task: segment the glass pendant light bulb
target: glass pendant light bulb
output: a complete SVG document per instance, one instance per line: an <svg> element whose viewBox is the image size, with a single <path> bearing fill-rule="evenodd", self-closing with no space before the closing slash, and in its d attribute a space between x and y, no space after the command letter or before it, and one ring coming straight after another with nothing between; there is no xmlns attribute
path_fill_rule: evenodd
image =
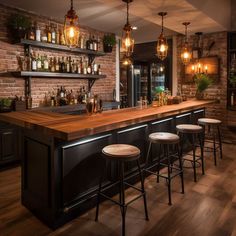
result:
<svg viewBox="0 0 236 236"><path fill-rule="evenodd" d="M189 47L189 45L187 39L187 28L190 23L191 22L184 22L183 24L185 27L185 41L181 51L181 59L183 64L186 65L191 61L191 53Z"/></svg>
<svg viewBox="0 0 236 236"><path fill-rule="evenodd" d="M162 30L157 42L157 57L162 60L163 60L167 57L168 51L168 45L167 40L164 35L163 30L164 30L163 21L165 15L166 17L167 13L165 12L161 12L157 14L162 17Z"/></svg>
<svg viewBox="0 0 236 236"><path fill-rule="evenodd" d="M132 36L132 28L129 22L129 3L130 3L134 0L123 0L121 1L126 2L127 6L127 21L124 27L123 26L122 38L121 43L122 41L122 51L125 52L126 56L128 57L132 55L134 47L134 40Z"/></svg>
<svg viewBox="0 0 236 236"><path fill-rule="evenodd" d="M71 7L70 9L65 16L64 27L64 33L66 45L71 48L76 47L78 46L79 36L80 32L78 18L74 9L73 8L73 0L71 0Z"/></svg>

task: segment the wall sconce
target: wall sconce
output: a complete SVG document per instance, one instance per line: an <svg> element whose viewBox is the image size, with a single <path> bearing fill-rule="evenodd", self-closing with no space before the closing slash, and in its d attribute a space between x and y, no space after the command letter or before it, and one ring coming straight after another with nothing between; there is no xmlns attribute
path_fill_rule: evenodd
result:
<svg viewBox="0 0 236 236"><path fill-rule="evenodd" d="M220 58L219 60L218 56L212 56L210 57L204 57L200 58L197 62L193 63L191 63L184 68L185 76L185 82L193 82L193 76L196 74L202 73L207 74L210 76L213 81L219 79L220 69Z"/></svg>

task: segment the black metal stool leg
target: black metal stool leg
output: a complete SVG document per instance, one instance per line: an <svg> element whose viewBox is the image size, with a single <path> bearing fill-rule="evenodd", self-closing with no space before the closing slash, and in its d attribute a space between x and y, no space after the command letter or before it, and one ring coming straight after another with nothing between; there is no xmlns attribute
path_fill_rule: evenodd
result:
<svg viewBox="0 0 236 236"><path fill-rule="evenodd" d="M217 164L216 151L216 140L215 129L213 132L213 147L214 159L214 163L216 167Z"/></svg>
<svg viewBox="0 0 236 236"><path fill-rule="evenodd" d="M105 164L102 170L102 172L100 176L99 185L99 187L97 195L97 201L96 212L95 221L98 221L99 209L101 195L100 195L102 187L103 177L104 179L104 174L106 170L107 161L105 159Z"/></svg>
<svg viewBox="0 0 236 236"><path fill-rule="evenodd" d="M223 156L222 153L222 144L221 135L220 128L221 127L217 126L218 136L219 142L220 152L220 156L221 160Z"/></svg>
<svg viewBox="0 0 236 236"><path fill-rule="evenodd" d="M194 182L197 182L196 173L196 151L195 140L195 136L196 135L192 134L192 144L193 158L193 162L194 176Z"/></svg>
<svg viewBox="0 0 236 236"><path fill-rule="evenodd" d="M162 150L162 146L160 143L159 148L159 153L157 163L157 183L159 183L159 179L160 167L161 158Z"/></svg>
<svg viewBox="0 0 236 236"><path fill-rule="evenodd" d="M167 204L172 205L171 196L171 163L169 153L169 145L164 145L165 153L166 158L167 156L168 166L168 193L169 203Z"/></svg>
<svg viewBox="0 0 236 236"><path fill-rule="evenodd" d="M146 194L144 187L144 181L140 165L140 162L138 158L137 163L138 169L141 183L141 187L143 195L144 206L145 212L146 220L149 220L147 207Z"/></svg>
<svg viewBox="0 0 236 236"><path fill-rule="evenodd" d="M125 204L125 196L124 179L124 162L121 162L120 167L120 179L121 187L120 196L121 194L120 199L121 199L120 206L122 218L122 236L125 236L125 219L127 207Z"/></svg>
<svg viewBox="0 0 236 236"><path fill-rule="evenodd" d="M179 168L181 171L180 175L181 181L182 190L182 194L184 194L184 182L183 169L182 156L181 156L179 144L176 144L177 148L177 152L179 161Z"/></svg>
<svg viewBox="0 0 236 236"><path fill-rule="evenodd" d="M205 170L204 157L204 141L203 137L204 133L200 134L198 134L199 141L200 147L200 152L201 152L200 156L201 160L202 174L203 175L205 174Z"/></svg>
<svg viewBox="0 0 236 236"><path fill-rule="evenodd" d="M146 158L144 171L143 180L145 183L146 173L145 169L149 168L148 167L148 162L150 154L152 144L151 141L149 143L148 150Z"/></svg>

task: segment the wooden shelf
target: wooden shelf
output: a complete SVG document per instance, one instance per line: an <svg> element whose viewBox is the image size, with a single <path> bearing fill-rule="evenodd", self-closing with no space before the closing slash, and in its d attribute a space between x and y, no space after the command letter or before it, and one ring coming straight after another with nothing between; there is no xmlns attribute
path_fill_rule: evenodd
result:
<svg viewBox="0 0 236 236"><path fill-rule="evenodd" d="M32 77L49 78L56 78L58 79L63 78L67 78L84 79L97 79L106 78L106 75L98 75L84 74L66 73L60 73L48 72L44 72L26 71L22 71L18 73L21 75L19 76L26 77Z"/></svg>
<svg viewBox="0 0 236 236"><path fill-rule="evenodd" d="M37 41L30 40L24 39L22 39L20 43L25 45L32 46L36 47L43 48L51 49L61 51L75 53L84 54L94 56L104 56L107 54L105 53L100 51L96 51L84 49L76 48L70 48L66 46L57 44L41 42Z"/></svg>

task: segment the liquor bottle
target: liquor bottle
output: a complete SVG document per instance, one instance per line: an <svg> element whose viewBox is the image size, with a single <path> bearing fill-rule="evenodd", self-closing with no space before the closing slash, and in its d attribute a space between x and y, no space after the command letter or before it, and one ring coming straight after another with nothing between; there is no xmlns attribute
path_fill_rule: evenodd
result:
<svg viewBox="0 0 236 236"><path fill-rule="evenodd" d="M90 38L86 40L86 49L90 50Z"/></svg>
<svg viewBox="0 0 236 236"><path fill-rule="evenodd" d="M32 71L36 71L37 69L37 63L36 58L34 52L31 57L31 69Z"/></svg>
<svg viewBox="0 0 236 236"><path fill-rule="evenodd" d="M56 31L54 26L52 26L51 29L52 29L51 32L51 41L54 45L56 42Z"/></svg>
<svg viewBox="0 0 236 236"><path fill-rule="evenodd" d="M93 50L98 51L98 42L93 35Z"/></svg>
<svg viewBox="0 0 236 236"><path fill-rule="evenodd" d="M70 73L70 61L69 57L67 57L65 62L66 66L66 72L69 73Z"/></svg>
<svg viewBox="0 0 236 236"><path fill-rule="evenodd" d="M44 71L48 71L49 69L49 62L47 57L45 54L43 61L43 69Z"/></svg>
<svg viewBox="0 0 236 236"><path fill-rule="evenodd" d="M35 30L33 24L32 24L28 32L28 39L31 40L35 40Z"/></svg>
<svg viewBox="0 0 236 236"><path fill-rule="evenodd" d="M41 41L43 42L47 42L48 41L47 34L47 27L45 30L41 32Z"/></svg>
<svg viewBox="0 0 236 236"><path fill-rule="evenodd" d="M83 60L83 74L87 74L87 61L85 60Z"/></svg>
<svg viewBox="0 0 236 236"><path fill-rule="evenodd" d="M90 34L89 43L89 48L90 50L94 50L93 45L93 41L91 36Z"/></svg>
<svg viewBox="0 0 236 236"><path fill-rule="evenodd" d="M63 87L61 85L60 94L59 92L60 96L59 94L60 98L64 98L65 95Z"/></svg>
<svg viewBox="0 0 236 236"><path fill-rule="evenodd" d="M58 28L58 24L57 26L56 37L56 44L60 44L60 32Z"/></svg>
<svg viewBox="0 0 236 236"><path fill-rule="evenodd" d="M98 68L98 75L101 75L102 73L101 69L101 65L99 63Z"/></svg>
<svg viewBox="0 0 236 236"><path fill-rule="evenodd" d="M40 71L42 70L42 62L40 57L38 53L37 60L37 70Z"/></svg>
<svg viewBox="0 0 236 236"><path fill-rule="evenodd" d="M83 49L84 49L84 36L82 34L80 37L80 48Z"/></svg>
<svg viewBox="0 0 236 236"><path fill-rule="evenodd" d="M37 23L36 26L35 35L36 41L39 41L40 43L41 39L41 31Z"/></svg>
<svg viewBox="0 0 236 236"><path fill-rule="evenodd" d="M66 67L64 59L64 58L63 56L60 64L60 70L62 73L66 72Z"/></svg>
<svg viewBox="0 0 236 236"><path fill-rule="evenodd" d="M60 72L60 66L59 59L57 56L57 60L55 57L55 70L56 72Z"/></svg>
<svg viewBox="0 0 236 236"><path fill-rule="evenodd" d="M76 73L77 71L78 63L78 59L77 61L73 60L72 59L71 68L72 68L71 71L72 73Z"/></svg>
<svg viewBox="0 0 236 236"><path fill-rule="evenodd" d="M94 63L93 66L93 71L95 75L98 75L98 64Z"/></svg>
<svg viewBox="0 0 236 236"><path fill-rule="evenodd" d="M65 39L63 31L61 29L60 34L60 43L61 45L65 45Z"/></svg>
<svg viewBox="0 0 236 236"><path fill-rule="evenodd" d="M49 61L49 68L50 72L55 72L55 63L54 58L51 57Z"/></svg>
<svg viewBox="0 0 236 236"><path fill-rule="evenodd" d="M52 26L48 25L47 30L47 41L48 43L52 43L52 34L51 27Z"/></svg>
<svg viewBox="0 0 236 236"><path fill-rule="evenodd" d="M87 74L92 74L92 68L90 62L87 67Z"/></svg>

